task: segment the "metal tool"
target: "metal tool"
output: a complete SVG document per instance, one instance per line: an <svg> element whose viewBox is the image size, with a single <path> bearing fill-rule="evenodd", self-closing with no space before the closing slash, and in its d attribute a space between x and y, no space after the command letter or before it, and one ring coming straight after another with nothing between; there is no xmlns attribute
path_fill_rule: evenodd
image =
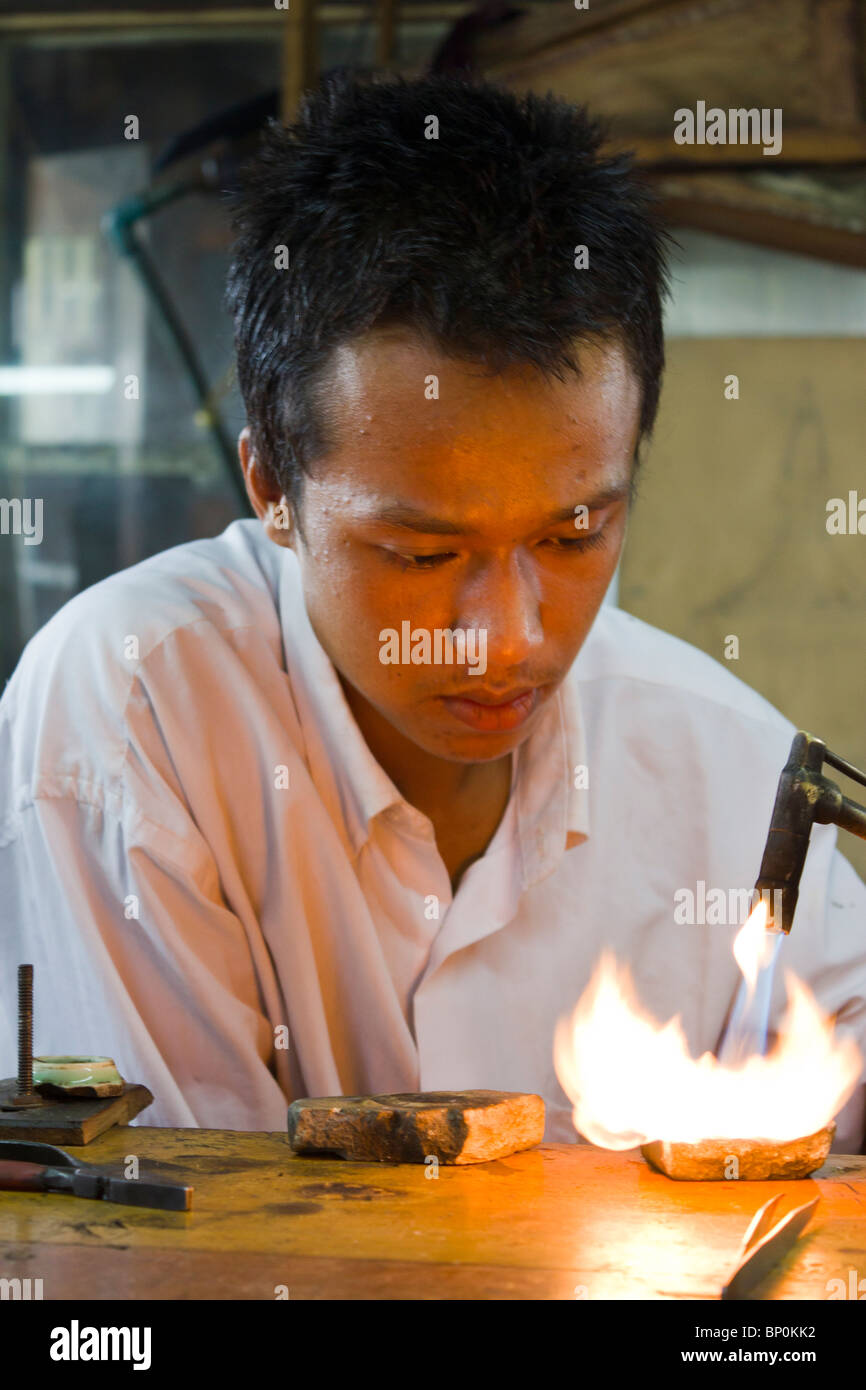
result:
<svg viewBox="0 0 866 1390"><path fill-rule="evenodd" d="M810 1219L821 1198L817 1197L802 1206L794 1209L778 1222L772 1225L772 1219L782 1195L781 1193L772 1197L758 1210L747 1228L734 1269L721 1290L722 1300L742 1299L794 1245L798 1237Z"/></svg>
<svg viewBox="0 0 866 1390"><path fill-rule="evenodd" d="M798 731L793 740L787 762L780 777L768 836L755 889L763 897L781 889L781 922L772 917L767 922L768 930L790 934L813 823L834 824L866 839L866 809L845 797L835 783L822 774L824 762L865 787L866 775L827 749L823 741L804 731Z"/></svg>
<svg viewBox="0 0 866 1390"><path fill-rule="evenodd" d="M153 1102L153 1095L144 1085L125 1081L114 1067L112 1058L33 1057L34 1010L34 969L32 963L18 966L18 1076L0 1078L0 1133L11 1133L20 1142L47 1142L85 1145L115 1124L125 1124ZM100 1078L92 1071L87 1085L69 1085L67 1079L46 1072L46 1065L55 1063L68 1078L68 1064L76 1063L111 1063L113 1075L103 1066Z"/></svg>
<svg viewBox="0 0 866 1390"><path fill-rule="evenodd" d="M192 1186L121 1178L108 1174L52 1145L25 1141L0 1141L0 1190L58 1192L75 1196L167 1210L190 1210L193 1190Z"/></svg>
<svg viewBox="0 0 866 1390"><path fill-rule="evenodd" d="M20 964L18 968L18 1070L17 1087L14 1094L7 1096L2 1108L17 1109L44 1107L47 1101L33 1089L33 964Z"/></svg>

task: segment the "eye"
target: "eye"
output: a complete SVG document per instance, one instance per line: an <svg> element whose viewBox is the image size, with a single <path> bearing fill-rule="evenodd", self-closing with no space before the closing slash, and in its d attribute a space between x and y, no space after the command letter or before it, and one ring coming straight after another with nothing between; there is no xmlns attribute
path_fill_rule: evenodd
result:
<svg viewBox="0 0 866 1390"><path fill-rule="evenodd" d="M604 548L607 542L606 526L596 532L580 537L550 537L542 544L547 544L558 550L565 551L580 552L593 549Z"/></svg>
<svg viewBox="0 0 866 1390"><path fill-rule="evenodd" d="M455 557L454 553L448 552L429 554L408 554L385 548L387 554L402 568L408 570L431 569Z"/></svg>

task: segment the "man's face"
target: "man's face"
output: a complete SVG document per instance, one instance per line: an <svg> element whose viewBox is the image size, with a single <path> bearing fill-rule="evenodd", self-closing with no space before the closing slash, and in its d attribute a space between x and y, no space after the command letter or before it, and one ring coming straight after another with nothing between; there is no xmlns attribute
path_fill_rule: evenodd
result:
<svg viewBox="0 0 866 1390"><path fill-rule="evenodd" d="M619 346L579 348L582 377L548 383L529 367L493 377L473 363L446 359L407 331L378 331L336 351L327 397L334 447L304 481L300 518L303 534L266 527L273 540L290 545L298 555L307 610L318 638L346 685L354 708L367 706L418 748L452 762L482 762L502 757L526 739L571 665L593 622L616 566L625 534L629 486L638 433L640 389ZM462 666L449 661L447 638L439 645L439 661L402 664L413 649L436 657L435 633L462 631L467 644ZM432 376L438 379L438 398L428 399Z"/></svg>

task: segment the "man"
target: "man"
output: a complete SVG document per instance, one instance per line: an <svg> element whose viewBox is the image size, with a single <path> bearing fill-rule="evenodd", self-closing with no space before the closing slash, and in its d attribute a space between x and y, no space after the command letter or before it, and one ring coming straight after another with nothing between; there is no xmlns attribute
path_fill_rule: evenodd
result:
<svg viewBox="0 0 866 1390"><path fill-rule="evenodd" d="M3 990L10 1012L16 962L36 964L38 1052L107 1053L156 1096L146 1123L280 1129L292 1097L479 1087L540 1092L547 1104L547 1140L574 1140L571 1107L553 1070L553 1028L579 999L605 946L630 966L642 1005L661 1021L679 1013L693 1056L720 1046L740 979L730 948L737 926L676 921L677 895L701 882L731 891L753 884L794 725L707 656L603 603L622 547L641 448L655 420L663 362L664 236L627 161L600 156L601 131L585 114L551 98L517 98L483 84L441 77L408 82L333 81L307 101L293 129L270 128L239 197L229 294L247 422L238 449L256 519L161 554L78 595L31 641L1 703L0 899L5 909ZM826 827L815 829L793 932L781 956L866 1051L866 893ZM862 1147L863 1076L841 1122L836 1148ZM786 992L777 979L770 1028L779 1028Z"/></svg>

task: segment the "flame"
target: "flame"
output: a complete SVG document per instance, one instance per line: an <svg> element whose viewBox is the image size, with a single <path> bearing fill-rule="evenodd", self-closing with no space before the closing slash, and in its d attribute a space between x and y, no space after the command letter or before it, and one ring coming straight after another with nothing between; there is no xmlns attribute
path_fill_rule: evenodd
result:
<svg viewBox="0 0 866 1390"><path fill-rule="evenodd" d="M592 1142L607 1149L626 1149L659 1139L675 1142L697 1142L706 1138L758 1137L781 1143L818 1132L835 1116L852 1093L861 1074L862 1058L852 1037L834 1037L833 1020L823 1014L809 988L790 971L785 974L788 1001L777 1043L767 1056L754 1055L736 1067L724 1065L710 1053L692 1059L678 1016L661 1026L639 1005L628 969L619 967L612 953L605 952L570 1018L558 1020L554 1041L554 1064L559 1081L572 1103L574 1127ZM766 905L760 901L737 935L732 949L751 993L755 988L759 968L771 959L774 936L765 930Z"/></svg>
<svg viewBox="0 0 866 1390"><path fill-rule="evenodd" d="M768 909L766 901L762 898L758 902L735 938L732 949L734 956L751 992L755 990L760 969L769 965L772 960L776 939L766 928L768 917Z"/></svg>

